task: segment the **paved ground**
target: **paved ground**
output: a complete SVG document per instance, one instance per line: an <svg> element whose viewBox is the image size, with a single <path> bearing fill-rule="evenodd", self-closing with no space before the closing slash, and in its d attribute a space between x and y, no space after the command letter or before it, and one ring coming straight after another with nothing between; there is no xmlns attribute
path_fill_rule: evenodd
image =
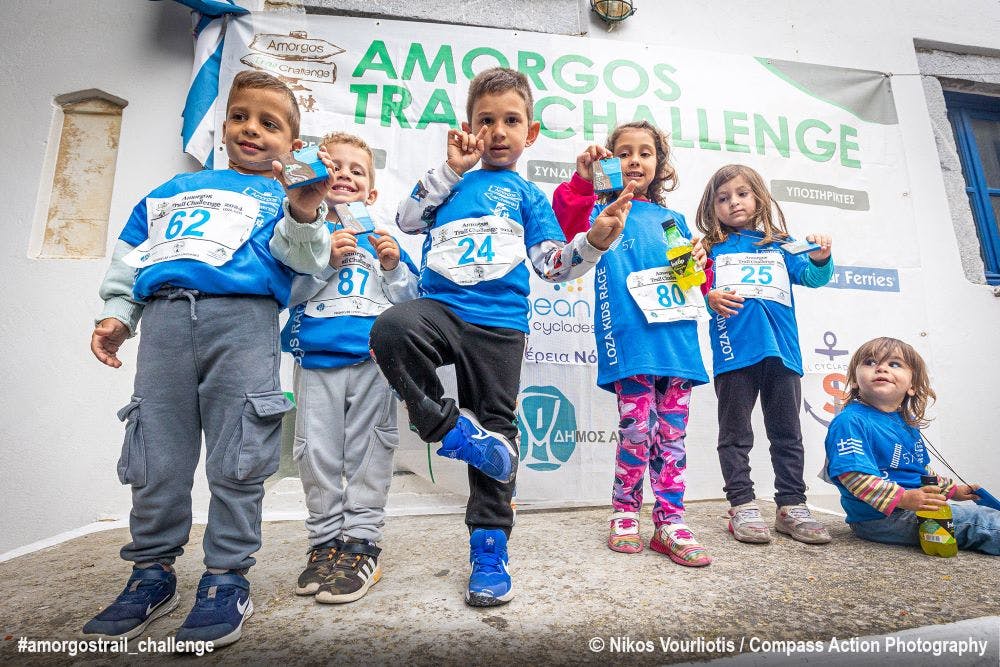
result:
<svg viewBox="0 0 1000 667"><path fill-rule="evenodd" d="M928 558L916 549L879 546L856 540L838 516L822 515L836 540L828 546L806 546L780 536L768 546L738 544L724 531L725 502L691 502L687 520L716 559L712 566L698 570L684 568L649 550L630 556L615 554L604 546L607 509L520 512L511 545L511 567L518 596L509 606L472 610L461 602L468 574L466 533L460 515L390 516L384 532L384 578L361 602L331 607L292 594L295 579L304 562L305 534L301 521L265 522L263 547L251 576L256 611L240 642L200 660L200 664L489 664L670 663L726 657L775 640L823 640L874 635L977 618L981 621L943 632L950 637L991 636L986 656L918 654L906 664L997 664L1000 624L1000 614L1000 559L969 552L947 560ZM17 639L81 639L80 626L119 592L129 568L115 556L128 531L117 529L83 536L0 564L1 664L112 664L110 656L17 655ZM171 637L193 602L194 587L200 574L202 526L195 526L189 552L177 563L182 595L181 607L149 627L151 638ZM848 664L875 663L870 646L866 654L850 654ZM741 656L738 664L772 664L755 656ZM594 653L589 643L596 636L604 650ZM792 657L797 664L816 657L800 653Z"/></svg>

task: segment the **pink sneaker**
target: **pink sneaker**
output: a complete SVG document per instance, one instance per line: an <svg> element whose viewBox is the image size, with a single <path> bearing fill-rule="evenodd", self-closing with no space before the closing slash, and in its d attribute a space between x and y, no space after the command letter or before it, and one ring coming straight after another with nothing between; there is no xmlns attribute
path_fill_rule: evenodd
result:
<svg viewBox="0 0 1000 667"><path fill-rule="evenodd" d="M653 538L650 542L650 548L666 555L677 564L690 567L702 567L711 564L712 560L703 546L698 543L688 527L683 523L661 525L656 531Z"/></svg>
<svg viewBox="0 0 1000 667"><path fill-rule="evenodd" d="M611 550L623 553L639 553L643 548L638 528L638 512L614 512L610 521L610 530L607 544Z"/></svg>

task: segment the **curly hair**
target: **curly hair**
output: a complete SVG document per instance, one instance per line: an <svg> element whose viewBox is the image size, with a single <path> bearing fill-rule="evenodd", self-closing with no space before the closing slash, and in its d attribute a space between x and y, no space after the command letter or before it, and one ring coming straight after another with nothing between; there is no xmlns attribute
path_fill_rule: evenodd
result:
<svg viewBox="0 0 1000 667"><path fill-rule="evenodd" d="M846 397L848 401L862 401L856 372L859 366L872 360L877 364L892 356L898 356L911 371L912 375L911 379L913 394L906 394L897 410L908 425L917 428L922 428L928 424L929 420L925 415L926 410L936 399L936 393L931 389L926 365L923 359L912 346L898 339L887 337L879 337L863 344L853 354L848 366L847 375L848 392Z"/></svg>
<svg viewBox="0 0 1000 667"><path fill-rule="evenodd" d="M647 188L646 196L651 202L664 207L664 193L672 191L678 187L678 175L670 160L670 152L668 135L648 121L640 120L618 125L608 138L605 146L610 152L615 153L615 144L624 132L630 130L640 130L649 132L652 138L656 153L656 172ZM600 203L607 203L617 197L617 193L604 193L599 198Z"/></svg>
<svg viewBox="0 0 1000 667"><path fill-rule="evenodd" d="M755 245L764 245L777 241L787 239L789 236L783 211L771 195L762 176L752 168L743 165L731 164L718 169L707 183L696 214L696 226L704 235L702 242L707 251L728 238L731 230L720 222L715 211L715 202L719 188L733 179L742 176L748 184L756 202L756 209L746 228L764 232L764 237Z"/></svg>

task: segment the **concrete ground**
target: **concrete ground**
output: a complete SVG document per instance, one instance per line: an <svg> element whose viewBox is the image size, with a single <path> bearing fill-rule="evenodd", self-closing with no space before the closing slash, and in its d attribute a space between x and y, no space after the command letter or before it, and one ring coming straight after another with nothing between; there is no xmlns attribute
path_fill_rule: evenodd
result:
<svg viewBox="0 0 1000 667"><path fill-rule="evenodd" d="M508 606L486 609L467 608L461 600L469 572L467 534L460 515L389 516L382 545L384 577L364 599L346 606L321 605L292 593L296 578L305 561L306 535L301 521L268 521L263 525L264 545L250 576L255 610L239 642L200 659L200 664L540 664L676 663L728 657L737 664L870 664L882 661L892 649L884 635L909 629L918 640L897 664L1000 665L1000 558L964 552L948 560L927 557L917 549L876 545L855 539L840 517L818 514L835 538L829 546L806 546L779 535L769 546L736 543L726 532L724 501L691 502L686 519L716 561L705 569L687 569L648 549L637 555L614 554L605 547L607 508L520 512L510 547L510 563L517 595ZM79 629L120 591L129 570L116 551L129 538L124 527L80 537L0 564L1 664L122 664L113 654L18 653L18 640L84 639ZM182 601L177 610L148 627L148 636L164 640L173 635L192 604L201 566L203 526L195 525L188 551L177 563ZM805 653L801 643L790 657L760 654L780 640L823 641L824 654ZM875 635L878 645L843 646L848 652L830 657L828 641ZM988 646L959 654L959 644L931 644L935 641L978 638ZM126 659L167 661L165 654ZM650 524L647 508L642 526L648 539ZM970 623L930 628L967 619L981 619ZM173 665L196 660L171 657Z"/></svg>

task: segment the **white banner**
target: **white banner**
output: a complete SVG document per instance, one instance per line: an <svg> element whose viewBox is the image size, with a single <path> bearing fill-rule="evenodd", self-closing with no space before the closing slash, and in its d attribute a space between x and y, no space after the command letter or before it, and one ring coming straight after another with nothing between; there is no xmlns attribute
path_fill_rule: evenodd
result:
<svg viewBox="0 0 1000 667"><path fill-rule="evenodd" d="M232 20L225 43L219 87L225 92L236 72L251 66L280 75L296 93L302 112L302 137L309 143L334 130L356 133L376 149L378 200L372 209L381 225L393 220L396 207L426 170L444 161L447 130L465 120L467 82L479 71L498 65L518 68L530 78L535 94L535 117L542 122L541 138L520 159L517 171L549 193L575 171L575 156L591 143L602 143L615 124L647 118L669 133L681 187L667 196L668 206L685 214L693 231L696 207L708 178L722 165L738 161L759 170L780 202L795 237L818 231L833 235L837 273L829 287L795 290L805 371L802 420L807 452L807 479L819 469L826 424L851 351L872 336L891 334L918 343L923 300L907 291L907 277L921 266L917 243L909 228L912 219L903 149L888 78L880 73L675 48L669 46L419 23L313 15L258 13ZM613 396L594 387L593 275L555 286L532 276L529 339L525 355L519 409L522 461L518 479L519 503L608 502L612 476L618 416ZM722 484L715 455L715 398L709 387L695 390L688 434L688 498L720 497ZM464 466L430 455L403 425L399 462L456 490L466 489ZM761 427L753 463L760 496L764 496L770 468ZM401 238L416 259L422 237ZM701 339L707 366L712 362L704 326ZM220 129L224 111L219 109L215 125ZM215 155L225 156L220 139Z"/></svg>

